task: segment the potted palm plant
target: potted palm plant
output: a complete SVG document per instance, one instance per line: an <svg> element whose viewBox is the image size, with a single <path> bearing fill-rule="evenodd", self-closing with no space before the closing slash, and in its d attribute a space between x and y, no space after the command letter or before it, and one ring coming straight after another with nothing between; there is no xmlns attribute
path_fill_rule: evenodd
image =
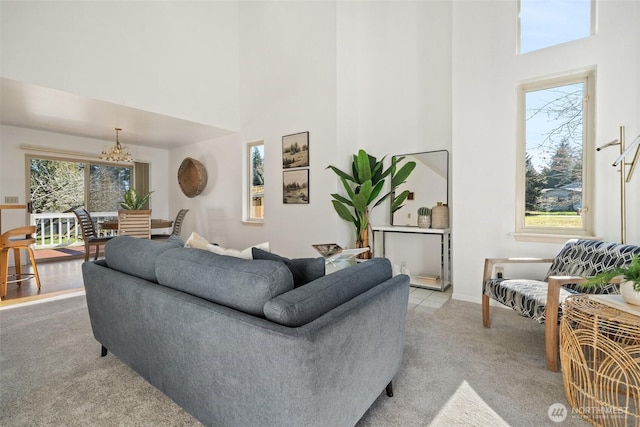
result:
<svg viewBox="0 0 640 427"><path fill-rule="evenodd" d="M640 256L634 255L630 264L599 274L588 280L587 284L592 285L605 284L610 282L615 277L622 276L622 280L620 284L620 290L623 297L627 303L635 305L640 305Z"/></svg>
<svg viewBox="0 0 640 427"><path fill-rule="evenodd" d="M346 197L336 193L332 194L332 204L340 217L354 225L356 236L356 247L361 248L369 247L369 215L373 209L392 195L393 189L405 182L417 164L413 161L405 163L402 167L398 169L399 164L405 157L393 157L391 164L386 170L383 165L384 157L380 160L370 155L365 150L361 149L353 157L350 174L331 165L326 168L335 172L340 179L346 192ZM401 208L409 193L409 189L393 197L392 204L392 213ZM392 190L380 197L387 177L391 177L391 186ZM370 250L362 254L362 258L368 259L372 255Z"/></svg>

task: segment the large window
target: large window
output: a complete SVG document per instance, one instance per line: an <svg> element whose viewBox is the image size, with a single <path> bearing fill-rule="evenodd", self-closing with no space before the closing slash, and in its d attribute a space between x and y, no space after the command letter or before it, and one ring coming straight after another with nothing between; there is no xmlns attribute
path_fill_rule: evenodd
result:
<svg viewBox="0 0 640 427"><path fill-rule="evenodd" d="M591 212L592 142L594 117L592 112L594 79L593 72L585 72L565 77L538 81L521 85L519 89L519 133L517 210L518 214L517 229L518 233L529 233L553 235L593 235L593 212Z"/></svg>
<svg viewBox="0 0 640 427"><path fill-rule="evenodd" d="M524 53L563 43L587 37L594 34L595 0L519 0L519 52Z"/></svg>
<svg viewBox="0 0 640 427"><path fill-rule="evenodd" d="M261 222L264 220L264 141L257 141L246 144L246 176L245 189L244 216L246 221Z"/></svg>
<svg viewBox="0 0 640 427"><path fill-rule="evenodd" d="M50 213L69 212L80 207L84 207L91 212L104 212L117 211L124 192L130 187L133 167L80 161L69 159L63 159L36 157L28 157L30 169L30 200L32 204L33 213Z"/></svg>

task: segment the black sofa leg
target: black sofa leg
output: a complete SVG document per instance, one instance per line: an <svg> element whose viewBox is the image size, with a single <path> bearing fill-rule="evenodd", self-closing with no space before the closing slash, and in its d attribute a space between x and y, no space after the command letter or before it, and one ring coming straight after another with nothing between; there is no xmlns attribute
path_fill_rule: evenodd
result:
<svg viewBox="0 0 640 427"><path fill-rule="evenodd" d="M392 380L386 387L386 393L388 397L393 397L393 389Z"/></svg>
<svg viewBox="0 0 640 427"><path fill-rule="evenodd" d="M107 355L108 351L106 347L102 346L101 347L101 357L105 357Z"/></svg>

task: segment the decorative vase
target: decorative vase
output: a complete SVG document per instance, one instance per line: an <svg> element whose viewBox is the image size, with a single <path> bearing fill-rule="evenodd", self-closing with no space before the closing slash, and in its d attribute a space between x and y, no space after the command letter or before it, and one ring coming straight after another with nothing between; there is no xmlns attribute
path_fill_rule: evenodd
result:
<svg viewBox="0 0 640 427"><path fill-rule="evenodd" d="M448 206L441 202L437 202L437 205L432 208L431 223L431 227L435 229L445 229L449 228L449 213Z"/></svg>
<svg viewBox="0 0 640 427"><path fill-rule="evenodd" d="M418 218L418 227L421 228L429 228L431 225L431 216L427 215L419 215Z"/></svg>
<svg viewBox="0 0 640 427"><path fill-rule="evenodd" d="M623 297L626 302L630 304L640 306L640 292L635 291L634 286L634 281L625 281L621 282L620 286L620 290Z"/></svg>

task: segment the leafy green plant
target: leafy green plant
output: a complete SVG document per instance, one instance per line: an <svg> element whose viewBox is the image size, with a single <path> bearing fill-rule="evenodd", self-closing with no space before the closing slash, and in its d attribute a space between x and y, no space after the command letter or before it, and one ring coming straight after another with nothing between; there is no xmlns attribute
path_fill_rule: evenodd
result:
<svg viewBox="0 0 640 427"><path fill-rule="evenodd" d="M124 193L123 200L120 204L121 208L127 210L139 210L143 209L150 197L152 191L148 193L144 196L140 197L136 190L131 188Z"/></svg>
<svg viewBox="0 0 640 427"><path fill-rule="evenodd" d="M358 247L368 247L368 238L369 216L372 210L393 194L393 189L405 182L417 164L411 160L398 169L399 164L405 157L393 157L391 164L386 170L383 165L385 157L380 160L370 155L365 150L361 149L353 157L350 174L331 165L326 168L335 172L340 179L346 192L346 197L336 193L331 194L334 208L340 217L354 225ZM410 191L406 190L392 198L392 212L401 208ZM379 198L383 189L387 177L391 178L391 190Z"/></svg>
<svg viewBox="0 0 640 427"><path fill-rule="evenodd" d="M427 207L420 207L418 210L418 215L421 216L431 216L431 209Z"/></svg>
<svg viewBox="0 0 640 427"><path fill-rule="evenodd" d="M601 273L589 279L586 283L588 285L600 285L608 283L615 277L623 275L624 280L633 282L633 287L636 292L640 292L640 258L638 255L634 255L630 264L626 266L616 268L612 270Z"/></svg>

